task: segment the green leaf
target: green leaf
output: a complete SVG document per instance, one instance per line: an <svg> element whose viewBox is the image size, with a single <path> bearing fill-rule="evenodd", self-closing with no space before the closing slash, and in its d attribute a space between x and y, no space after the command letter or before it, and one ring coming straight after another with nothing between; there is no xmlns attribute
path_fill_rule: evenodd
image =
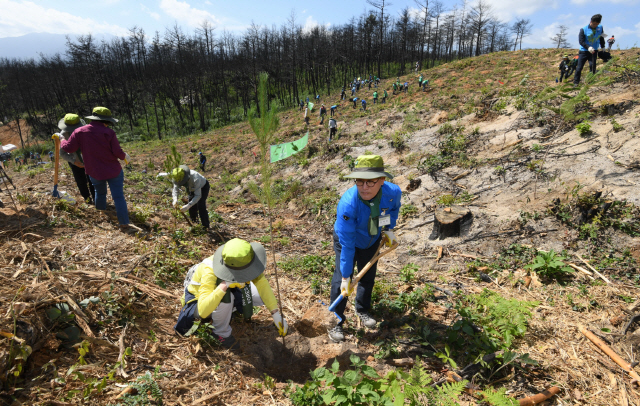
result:
<svg viewBox="0 0 640 406"><path fill-rule="evenodd" d="M55 307L51 307L53 308L50 308L45 311L47 316L50 319L48 320L54 321L59 318L62 314L62 311L59 309Z"/></svg>
<svg viewBox="0 0 640 406"><path fill-rule="evenodd" d="M336 373L339 372L340 369L340 365L336 358L333 363L331 368L332 372Z"/></svg>
<svg viewBox="0 0 640 406"><path fill-rule="evenodd" d="M127 347L124 352L124 353L126 356L130 356L132 355L132 351L131 347Z"/></svg>
<svg viewBox="0 0 640 406"><path fill-rule="evenodd" d="M349 370L344 373L344 379L350 382L354 382L357 380L358 376L357 372L352 370Z"/></svg>
<svg viewBox="0 0 640 406"><path fill-rule="evenodd" d="M472 336L474 335L474 332L472 328L467 324L465 324L462 328L463 332L464 332L469 335Z"/></svg>
<svg viewBox="0 0 640 406"><path fill-rule="evenodd" d="M608 328L601 328L601 331L608 333L609 333L612 331Z"/></svg>
<svg viewBox="0 0 640 406"><path fill-rule="evenodd" d="M362 373L368 377L375 379L379 379L380 377L376 370L372 367L367 365L364 365L362 368Z"/></svg>

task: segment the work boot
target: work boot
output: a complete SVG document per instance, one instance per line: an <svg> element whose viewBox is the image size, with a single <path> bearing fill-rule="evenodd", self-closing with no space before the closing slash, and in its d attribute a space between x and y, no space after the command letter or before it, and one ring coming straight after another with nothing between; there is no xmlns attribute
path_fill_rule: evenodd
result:
<svg viewBox="0 0 640 406"><path fill-rule="evenodd" d="M366 312L362 312L362 313L356 311L356 313L364 325L366 327L372 329L376 327L377 323L377 321L373 318Z"/></svg>
<svg viewBox="0 0 640 406"><path fill-rule="evenodd" d="M332 329L328 332L329 337L333 342L338 343L344 341L344 333L343 329L341 325L338 325Z"/></svg>
<svg viewBox="0 0 640 406"><path fill-rule="evenodd" d="M225 338L220 336L218 336L221 346L227 349L231 349L236 343L236 339L231 335L231 336Z"/></svg>

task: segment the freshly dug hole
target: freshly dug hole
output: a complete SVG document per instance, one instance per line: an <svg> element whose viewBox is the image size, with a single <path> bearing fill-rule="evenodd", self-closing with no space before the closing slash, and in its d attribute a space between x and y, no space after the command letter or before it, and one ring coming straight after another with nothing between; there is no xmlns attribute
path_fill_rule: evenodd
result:
<svg viewBox="0 0 640 406"><path fill-rule="evenodd" d="M265 373L281 382L285 382L288 380L298 383L304 383L309 377L309 372L315 369L317 364L317 360L314 354L310 350L309 339L294 333L285 337L285 346L283 346L281 337L266 337L262 340L252 343L243 350L252 357L250 362L260 374Z"/></svg>

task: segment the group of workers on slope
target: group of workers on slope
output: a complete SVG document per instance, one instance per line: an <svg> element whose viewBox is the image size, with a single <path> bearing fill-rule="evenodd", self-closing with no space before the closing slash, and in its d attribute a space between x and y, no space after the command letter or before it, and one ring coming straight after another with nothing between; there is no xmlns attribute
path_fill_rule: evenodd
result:
<svg viewBox="0 0 640 406"><path fill-rule="evenodd" d="M362 88L368 84L370 89L372 84L376 88L372 94L373 104L386 103L388 96L387 89L382 89L380 94L377 88L380 82L379 78L370 74L368 79L363 80L359 77L355 78L353 82L348 85L351 87L351 97L347 99L353 103L353 109L358 108L358 101L360 101L360 111L367 111L367 100L364 98L352 97ZM334 116L339 105L332 105L330 109L329 132L329 141L333 141L333 137L337 132L337 122ZM310 121L310 112L314 106L309 104L309 97L306 97L306 105L301 98L299 102L300 111L304 110L304 119L305 125L309 125ZM398 77L396 81L392 86L394 96L398 90L408 94L409 82L405 82L401 84ZM429 80L424 78L421 73L418 78L418 85L423 91L427 91ZM319 112L320 125L323 125L327 110L323 102L320 107ZM346 87L342 87L340 95L340 100L347 100ZM319 101L319 95L317 95L315 100Z"/></svg>
<svg viewBox="0 0 640 406"><path fill-rule="evenodd" d="M185 279L181 310L174 328L180 335L188 335L198 326L195 321L210 322L223 348L233 348L237 342L232 334L231 321L234 312L246 320L251 319L254 306L267 306L279 335L284 336L288 331L288 324L278 309L278 304L270 284L264 274L267 262L267 252L259 242L250 242L236 238L219 247L213 255L190 268ZM354 179L354 185L343 194L337 206L333 237L333 247L336 255L335 270L331 282L330 301L335 301L340 295L349 296L353 288L354 266L359 271L373 258L382 239L388 247L398 241L392 230L396 224L401 204L401 191L398 185L384 181L393 177L385 169L382 157L375 155L358 156L353 171L345 177ZM355 312L367 329L376 328L377 322L371 315L372 297L377 267L375 263L358 283L355 301ZM342 319L327 335L334 342L342 342L345 338L344 314L348 300L343 300L337 307L336 312Z"/></svg>
<svg viewBox="0 0 640 406"><path fill-rule="evenodd" d="M125 165L131 161L130 156L122 150L115 132L111 127L118 122L109 109L104 107L96 107L90 116L84 118L92 121L88 124L76 114L72 113L67 114L57 123L61 133L53 134L60 139L60 157L68 163L79 191L85 202L95 206L97 210L107 210L107 186L111 192L116 214L120 229L125 232L132 232L124 190L124 172L119 161L124 161ZM210 225L206 202L209 191L209 183L203 176L185 165L174 170L173 183L173 205L176 207L180 188L184 186L189 196L186 204L179 209L183 212L188 212L192 221L196 222L199 216L203 228L208 229ZM205 170L206 158L201 151L198 155L201 171ZM53 161L53 150L49 155Z"/></svg>

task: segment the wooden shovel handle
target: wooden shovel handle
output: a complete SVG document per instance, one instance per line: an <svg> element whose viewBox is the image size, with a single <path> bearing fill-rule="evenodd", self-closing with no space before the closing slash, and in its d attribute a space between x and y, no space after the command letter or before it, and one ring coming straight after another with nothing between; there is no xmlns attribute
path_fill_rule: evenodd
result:
<svg viewBox="0 0 640 406"><path fill-rule="evenodd" d="M398 243L397 241L390 247L386 250L380 252L381 248L385 245L385 238L383 237L374 256L356 276L351 284L353 285L357 284L359 281L366 273L380 258L389 253L398 247Z"/></svg>
<svg viewBox="0 0 640 406"><path fill-rule="evenodd" d="M54 178L54 185L58 185L59 170L59 166L60 144L60 139L57 137L53 137L54 139L54 151L55 157Z"/></svg>

